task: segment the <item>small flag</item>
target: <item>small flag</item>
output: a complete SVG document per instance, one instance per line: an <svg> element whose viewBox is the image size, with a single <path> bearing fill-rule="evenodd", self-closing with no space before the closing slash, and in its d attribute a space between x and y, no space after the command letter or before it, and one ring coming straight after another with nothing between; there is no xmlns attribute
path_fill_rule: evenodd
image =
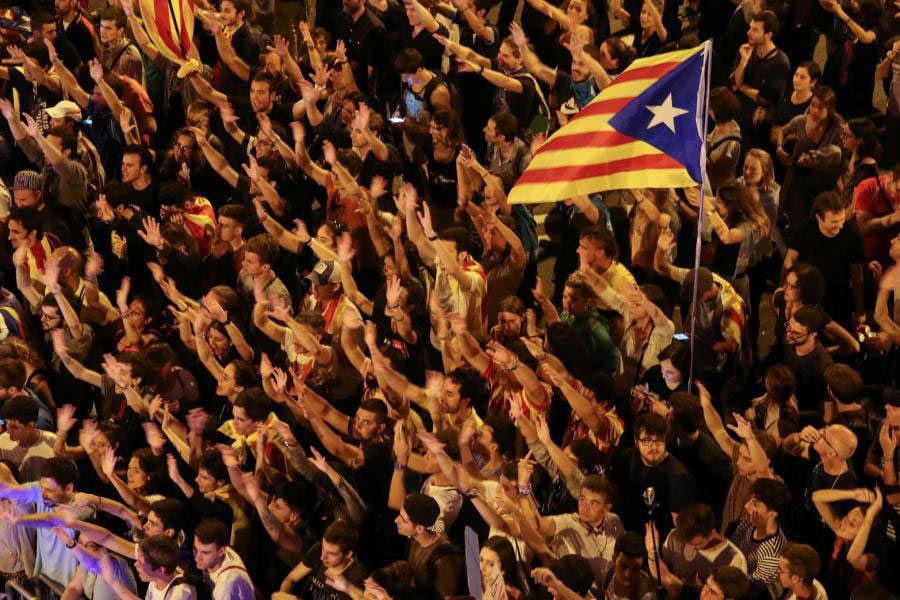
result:
<svg viewBox="0 0 900 600"><path fill-rule="evenodd" d="M702 182L702 167L705 160L702 134L708 99L706 88L708 61L711 47L708 42L696 48L668 53L637 60L614 80L569 122L552 135L538 151L509 194L510 203L540 203L557 201L607 190L637 188L692 187Z"/></svg>

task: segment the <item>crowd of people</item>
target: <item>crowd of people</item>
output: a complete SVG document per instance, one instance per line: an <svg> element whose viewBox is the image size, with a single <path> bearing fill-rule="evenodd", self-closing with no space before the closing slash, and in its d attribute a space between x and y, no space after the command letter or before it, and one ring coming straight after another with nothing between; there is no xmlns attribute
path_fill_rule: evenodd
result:
<svg viewBox="0 0 900 600"><path fill-rule="evenodd" d="M28 0L0 8L0 224L0 583L11 598L365 600L449 598L883 600L900 590L900 390L900 2L820 0L455 0L200 0L187 2ZM606 89L619 98L617 77L636 59L695 46L713 40L705 189L625 189L536 204L510 204L506 196L548 137ZM194 6L192 39L179 15ZM180 45L192 60L175 62L172 48Z"/></svg>

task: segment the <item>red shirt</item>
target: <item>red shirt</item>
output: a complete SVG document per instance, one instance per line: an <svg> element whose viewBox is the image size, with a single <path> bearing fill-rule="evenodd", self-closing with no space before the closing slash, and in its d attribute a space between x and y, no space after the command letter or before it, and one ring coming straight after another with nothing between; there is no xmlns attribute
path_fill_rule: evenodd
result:
<svg viewBox="0 0 900 600"><path fill-rule="evenodd" d="M900 196L892 196L887 193L884 176L867 178L858 184L854 192L854 212L864 212L874 217L882 217L890 214L900 207ZM886 265L889 261L889 251L891 240L900 233L900 224L896 224L886 229L864 235L865 257L867 262L876 260Z"/></svg>

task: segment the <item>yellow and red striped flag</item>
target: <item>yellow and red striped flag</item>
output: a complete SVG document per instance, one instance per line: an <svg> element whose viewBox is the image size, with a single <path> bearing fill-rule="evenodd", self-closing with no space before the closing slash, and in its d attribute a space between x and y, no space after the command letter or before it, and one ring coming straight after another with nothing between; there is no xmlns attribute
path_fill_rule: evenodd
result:
<svg viewBox="0 0 900 600"><path fill-rule="evenodd" d="M701 183L704 160L703 127L707 112L707 74L711 46L707 43L693 49L672 52L637 60L619 75L569 122L558 130L540 148L509 194L510 203L545 203L613 189L687 187Z"/></svg>
<svg viewBox="0 0 900 600"><path fill-rule="evenodd" d="M190 57L194 26L194 15L195 7L194 0L139 0L141 14L146 32L160 53L169 60L181 66L186 73L179 72L179 76L185 76L189 71L199 69L200 65Z"/></svg>

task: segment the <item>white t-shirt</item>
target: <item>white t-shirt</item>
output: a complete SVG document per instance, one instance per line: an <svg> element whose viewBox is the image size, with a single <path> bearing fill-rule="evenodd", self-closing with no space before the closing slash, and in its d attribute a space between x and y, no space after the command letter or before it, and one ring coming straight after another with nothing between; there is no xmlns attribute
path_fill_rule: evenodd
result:
<svg viewBox="0 0 900 600"><path fill-rule="evenodd" d="M216 571L209 571L209 576L213 586L212 596L214 600L254 600L255 596L254 586L240 557L231 547L225 549L225 556L222 563Z"/></svg>
<svg viewBox="0 0 900 600"><path fill-rule="evenodd" d="M151 583L148 587L145 597L146 600L196 600L197 596L197 592L192 585L185 583L180 583L173 585L180 578L185 575L182 571L178 570L173 578L166 587L161 590L157 588L155 583Z"/></svg>
<svg viewBox="0 0 900 600"><path fill-rule="evenodd" d="M26 482L37 481L40 477L40 473L46 460L55 456L53 449L56 438L56 434L41 430L37 443L30 447L24 448L10 438L9 433L0 434L0 459L12 462L18 469L21 481Z"/></svg>

